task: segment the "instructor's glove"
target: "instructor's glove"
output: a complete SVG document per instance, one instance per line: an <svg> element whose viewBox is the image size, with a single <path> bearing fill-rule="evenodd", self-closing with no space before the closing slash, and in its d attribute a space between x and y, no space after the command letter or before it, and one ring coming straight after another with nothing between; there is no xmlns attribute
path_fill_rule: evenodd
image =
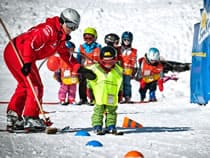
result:
<svg viewBox="0 0 210 158"><path fill-rule="evenodd" d="M31 63L27 63L23 64L23 67L21 68L21 72L22 72L24 76L26 76L30 73L31 69Z"/></svg>
<svg viewBox="0 0 210 158"><path fill-rule="evenodd" d="M160 91L162 92L164 89L163 83L163 79L159 79L158 82L158 86Z"/></svg>

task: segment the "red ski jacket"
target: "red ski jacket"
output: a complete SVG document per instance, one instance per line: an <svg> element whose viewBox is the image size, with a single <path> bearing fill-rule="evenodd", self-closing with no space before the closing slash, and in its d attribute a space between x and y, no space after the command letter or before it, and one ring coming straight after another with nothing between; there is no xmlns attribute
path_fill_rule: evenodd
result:
<svg viewBox="0 0 210 158"><path fill-rule="evenodd" d="M34 62L41 59L48 57L52 55L57 51L61 58L68 63L69 63L69 54L68 49L60 48L64 45L60 42L65 42L66 36L66 34L62 28L58 16L56 16L51 18L47 18L45 23L42 23L38 25L33 27L26 32L21 34L14 39L15 46L16 46L20 55L23 60L24 63Z"/></svg>

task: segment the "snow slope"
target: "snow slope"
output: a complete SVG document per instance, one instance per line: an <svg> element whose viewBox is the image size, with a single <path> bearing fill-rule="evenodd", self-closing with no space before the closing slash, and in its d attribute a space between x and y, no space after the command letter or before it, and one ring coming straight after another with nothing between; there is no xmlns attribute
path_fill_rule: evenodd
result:
<svg viewBox="0 0 210 158"><path fill-rule="evenodd" d="M143 153L146 158L189 158L193 157L200 158L205 158L209 157L210 152L210 137L209 133L210 129L210 110L209 106L199 106L194 104L190 104L189 92L190 82L190 72L175 73L179 78L178 82L172 81L165 82L165 89L162 93L157 91L158 102L145 104L119 104L117 125L119 129L125 132L125 136L115 136L111 135L97 136L91 131L91 124L90 120L93 109L91 106L74 106L44 105L45 111L56 111L49 114L54 126L61 128L68 125L74 128L84 128L92 135L88 137L79 137L72 133L54 135L40 134L11 134L4 132L0 132L0 157L5 158L13 158L26 157L43 158L50 157L63 158L68 157L73 158L122 158L129 150L137 150ZM150 47L154 46L159 48L163 57L169 60L185 62L191 62L191 53L193 30L194 23L199 22L200 14L200 9L202 6L202 0L188 0L184 1L180 0L131 0L127 1L123 0L109 0L105 1L97 0L62 0L58 1L52 0L48 1L40 0L34 1L22 0L18 1L12 0L1 0L0 7L0 16L4 21L7 26L12 37L43 21L46 17L57 15L66 7L72 7L76 9L80 12L82 18L80 27L77 31L72 33L72 40L78 45L83 42L82 33L85 27L92 26L96 28L99 34L98 41L103 44L103 39L104 35L111 32L117 32L120 36L123 31L128 30L134 33L134 38L133 47L138 49L139 56L142 56ZM0 53L0 101L8 101L15 89L16 82L8 71L3 59L3 53ZM45 88L45 92L44 101L56 101L57 95L58 83L52 79L52 73L48 71L45 64L40 71ZM144 125L142 129L122 129L123 120L126 116ZM0 104L0 129L5 128L6 122L6 104ZM2 52L8 40L0 27L0 51ZM104 146L99 148L88 147L84 144L91 140L99 140ZM139 100L138 90L139 86L136 81L132 81L133 89L133 100Z"/></svg>

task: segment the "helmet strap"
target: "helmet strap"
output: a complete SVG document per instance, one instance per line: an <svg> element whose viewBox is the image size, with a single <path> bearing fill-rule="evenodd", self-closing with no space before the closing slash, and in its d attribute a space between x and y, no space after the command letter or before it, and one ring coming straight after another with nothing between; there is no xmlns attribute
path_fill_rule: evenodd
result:
<svg viewBox="0 0 210 158"><path fill-rule="evenodd" d="M61 24L64 24L64 21L60 16L59 21Z"/></svg>
<svg viewBox="0 0 210 158"><path fill-rule="evenodd" d="M67 41L71 40L71 36L67 34L66 37L66 41Z"/></svg>

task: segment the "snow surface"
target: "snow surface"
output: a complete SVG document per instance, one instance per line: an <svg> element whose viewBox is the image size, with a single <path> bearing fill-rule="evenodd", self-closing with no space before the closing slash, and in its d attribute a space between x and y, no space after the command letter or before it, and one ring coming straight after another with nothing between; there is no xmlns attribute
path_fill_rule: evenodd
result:
<svg viewBox="0 0 210 158"><path fill-rule="evenodd" d="M49 114L51 119L54 123L54 127L61 128L68 125L74 128L83 128L89 132L91 136L85 137L75 136L75 133L70 133L53 135L41 134L11 134L4 132L0 132L0 157L5 158L20 158L24 157L44 158L48 157L53 158L63 158L67 157L74 158L123 158L126 153L131 150L137 150L143 153L146 158L205 158L209 157L210 151L210 110L209 106L199 106L195 104L190 104L190 71L180 73L175 73L169 72L168 75L175 74L179 77L179 81L169 81L164 84L165 89L162 93L157 91L158 102L143 104L119 104L117 126L119 130L125 132L125 136L115 136L111 135L97 136L91 131L91 115L94 108L86 105L77 106L43 105L45 111L56 111ZM105 1L97 0L58 0L60 1L50 0L46 1L42 0L33 1L23 0L18 1L14 0L1 0L0 7L0 16L4 21L12 37L16 36L34 25L44 21L46 17L59 15L62 10L67 7L71 7L77 9L82 16L80 28L77 31L72 33L72 39L78 47L83 41L82 34L85 27L92 26L96 28L98 32L98 42L103 44L103 38L105 34L112 32L120 34L124 31L128 30L134 33L134 38L133 47L138 48L138 57L142 56L151 47L158 47L164 59L185 62L191 62L191 53L194 24L200 21L200 10L203 4L201 0L130 0L109 0ZM0 53L0 101L8 101L15 90L16 82L8 71L3 59L3 53ZM52 73L47 70L45 64L40 71L45 88L44 101L57 101L57 97L58 83L52 77ZM123 129L122 124L124 117L128 117L144 125L142 129ZM3 129L6 125L6 104L0 104L0 128ZM2 28L0 28L0 51L2 52L8 40ZM133 100L139 100L138 83L132 80L133 90ZM99 140L103 145L103 147L87 147L86 143L92 140Z"/></svg>

